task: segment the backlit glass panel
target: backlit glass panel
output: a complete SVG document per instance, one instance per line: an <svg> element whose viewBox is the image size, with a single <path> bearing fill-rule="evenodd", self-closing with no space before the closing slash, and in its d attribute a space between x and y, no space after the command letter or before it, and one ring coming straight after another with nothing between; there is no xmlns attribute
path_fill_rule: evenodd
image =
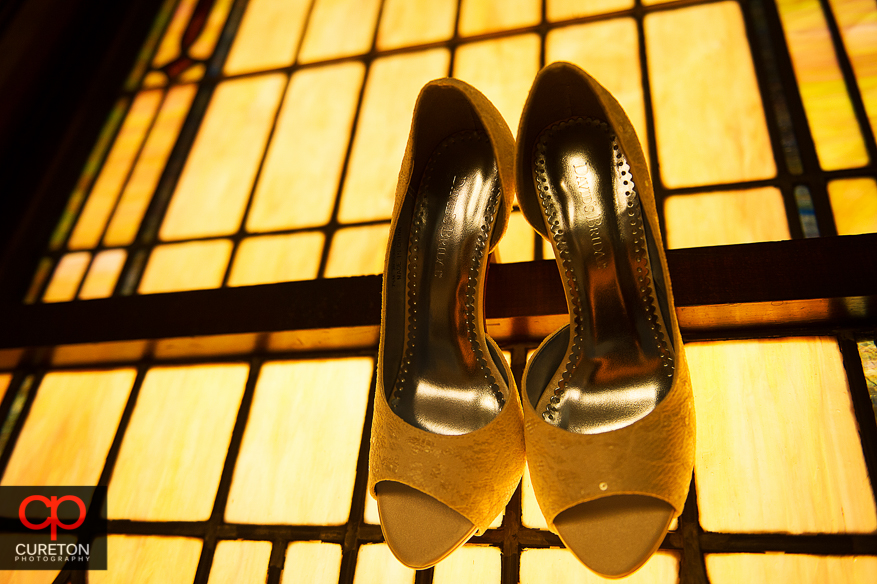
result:
<svg viewBox="0 0 877 584"><path fill-rule="evenodd" d="M870 123L873 133L877 134L877 6L869 0L829 0L839 26L846 49L858 82L858 86Z"/></svg>
<svg viewBox="0 0 877 584"><path fill-rule="evenodd" d="M801 554L770 553L772 554L706 554L705 559L707 574L712 584L727 584L743 582L754 584L769 584L777 582L840 582L861 583L877 581L877 557L869 556L817 556Z"/></svg>
<svg viewBox="0 0 877 584"><path fill-rule="evenodd" d="M859 354L862 364L863 370L870 399L875 416L877 416L877 347L874 340L860 341L857 344Z"/></svg>
<svg viewBox="0 0 877 584"><path fill-rule="evenodd" d="M648 14L644 23L662 181L668 188L771 178L776 170L742 16L737 2L722 2Z"/></svg>
<svg viewBox="0 0 877 584"><path fill-rule="evenodd" d="M526 549L521 553L520 584L539 584L545 582L560 584L595 584L616 581L603 578L588 569L578 561L572 553L565 549ZM631 584L676 584L679 580L679 560L676 554L660 551L647 561L645 565L633 574L622 581Z"/></svg>
<svg viewBox="0 0 877 584"><path fill-rule="evenodd" d="M125 250L119 249L101 251L95 255L81 288L79 295L81 299L103 298L111 296L127 256Z"/></svg>
<svg viewBox="0 0 877 584"><path fill-rule="evenodd" d="M2 478L2 485L96 485L102 471L135 378L133 368L103 371L50 372L44 376Z"/></svg>
<svg viewBox="0 0 877 584"><path fill-rule="evenodd" d="M375 34L375 27L380 7L380 0L316 0L312 9L299 56L299 61L305 63L327 59L365 53L371 48Z"/></svg>
<svg viewBox="0 0 877 584"><path fill-rule="evenodd" d="M91 254L87 252L76 252L64 255L58 263L51 279L43 295L43 302L57 302L68 301L74 298L91 259Z"/></svg>
<svg viewBox="0 0 877 584"><path fill-rule="evenodd" d="M389 219L392 214L396 184L410 128L414 103L423 85L430 80L448 75L449 52L440 49L379 59L370 68L364 96L339 209L339 221L344 222L362 221L376 219Z"/></svg>
<svg viewBox="0 0 877 584"><path fill-rule="evenodd" d="M266 580L271 550L271 542L263 541L234 541L224 540L217 543L209 577L208 584L263 584Z"/></svg>
<svg viewBox="0 0 877 584"><path fill-rule="evenodd" d="M107 561L108 571L94 570L88 572L88 584L190 584L194 578L202 547L202 540L184 537L163 537L120 535L109 535L106 546L108 555Z"/></svg>
<svg viewBox="0 0 877 584"><path fill-rule="evenodd" d="M531 261L534 257L535 232L521 212L517 211L510 214L507 229L497 248L500 261L504 263Z"/></svg>
<svg viewBox="0 0 877 584"><path fill-rule="evenodd" d="M12 374L8 373L0 373L0 401L1 403L8 388L12 378Z"/></svg>
<svg viewBox="0 0 877 584"><path fill-rule="evenodd" d="M160 235L163 241L234 233L239 229L257 170L264 151L286 79L285 75L273 74L228 81L220 84L214 94L162 224Z"/></svg>
<svg viewBox="0 0 877 584"><path fill-rule="evenodd" d="M877 232L877 182L872 178L858 178L854 179L841 179L830 181L827 186L833 214L838 235L851 235Z"/></svg>
<svg viewBox="0 0 877 584"><path fill-rule="evenodd" d="M226 520L233 522L276 524L280 523L330 525L344 523L348 518L373 363L371 358L352 358L343 360L272 362L262 367L236 467L226 510Z"/></svg>
<svg viewBox="0 0 877 584"><path fill-rule="evenodd" d="M205 22L204 27L201 33L194 43L189 47L188 52L191 57L197 59L207 59L211 56L225 24L229 12L234 0L214 0L213 7Z"/></svg>
<svg viewBox="0 0 877 584"><path fill-rule="evenodd" d="M459 548L446 558L436 565L433 578L433 584L473 584L494 583L498 584L501 580L501 553L500 548L469 545Z"/></svg>
<svg viewBox="0 0 877 584"><path fill-rule="evenodd" d="M315 542L295 542L288 545L281 584L335 584L339 578L342 550L340 545Z"/></svg>
<svg viewBox="0 0 877 584"><path fill-rule="evenodd" d="M718 532L865 533L877 530L877 514L859 439L839 348L833 339L805 338L797 339L734 341L686 344L698 419L695 473L701 524L705 530Z"/></svg>
<svg viewBox="0 0 877 584"><path fill-rule="evenodd" d="M175 367L156 367L147 372L121 447L107 495L109 518L162 521L175 520L206 520L210 515L249 368L243 364L224 364Z"/></svg>
<svg viewBox="0 0 877 584"><path fill-rule="evenodd" d="M198 0L180 0L176 10L165 32L161 42L153 58L152 64L154 68L159 68L169 63L180 56L180 50L183 35L190 21Z"/></svg>
<svg viewBox="0 0 877 584"><path fill-rule="evenodd" d="M329 221L333 209L356 106L365 69L361 63L346 63L335 66L302 70L292 77L266 157L246 223L247 231L254 232L322 225Z"/></svg>
<svg viewBox="0 0 877 584"><path fill-rule="evenodd" d="M312 279L317 276L324 239L323 233L318 232L278 235L248 238L242 241L237 251L228 282L228 286L239 286Z"/></svg>
<svg viewBox="0 0 877 584"><path fill-rule="evenodd" d="M356 568L353 584L383 584L389 582L396 584L414 584L415 570L407 567L400 563L392 554L386 544L367 544L360 547L358 552Z"/></svg>
<svg viewBox="0 0 877 584"><path fill-rule="evenodd" d="M672 196L665 199L665 212L667 247L671 249L703 246L726 245L791 239L781 192L773 186L745 191L717 192Z"/></svg>
<svg viewBox="0 0 877 584"><path fill-rule="evenodd" d="M546 7L547 19L550 21L559 21L574 18L606 13L632 8L634 5L634 0L590 0L586 3L579 0L546 0Z"/></svg>
<svg viewBox="0 0 877 584"><path fill-rule="evenodd" d="M305 24L311 0L249 0L247 6L224 67L224 72L230 75L252 71L282 67L292 64Z"/></svg>
<svg viewBox="0 0 877 584"><path fill-rule="evenodd" d="M459 28L460 36L468 36L497 31L513 29L538 24L541 18L541 3L537 0L462 0Z"/></svg>
<svg viewBox="0 0 877 584"><path fill-rule="evenodd" d="M215 288L221 285L232 249L232 243L227 240L212 240L163 245L157 247L153 250L141 280L139 293L150 293Z"/></svg>
<svg viewBox="0 0 877 584"><path fill-rule="evenodd" d="M800 92L821 166L826 170L864 166L868 162L868 157L831 41L830 34L818 0L777 0L777 6L785 33Z"/></svg>
<svg viewBox="0 0 877 584"><path fill-rule="evenodd" d="M383 273L389 230L389 224L381 224L372 226L349 228L338 231L334 236L330 250L325 273L326 277L338 277L353 276Z"/></svg>
<svg viewBox="0 0 877 584"><path fill-rule="evenodd" d="M385 0L383 5L377 40L377 49L383 50L450 39L454 31L457 4L457 0L428 0L417 2L410 2L410 0Z"/></svg>

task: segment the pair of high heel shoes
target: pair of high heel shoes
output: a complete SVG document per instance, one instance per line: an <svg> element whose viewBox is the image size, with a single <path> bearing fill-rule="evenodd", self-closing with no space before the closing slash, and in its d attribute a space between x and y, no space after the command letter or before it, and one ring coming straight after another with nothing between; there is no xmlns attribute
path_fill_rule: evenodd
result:
<svg viewBox="0 0 877 584"><path fill-rule="evenodd" d="M522 114L517 145L500 114L482 94L464 82L448 78L428 83L419 95L398 186L385 268L377 392L371 442L369 490L376 497L385 540L398 559L412 568L426 568L441 560L500 515L520 481L526 455L537 500L550 528L583 563L599 574L616 578L633 572L654 553L686 499L695 454L693 399L669 283L650 178L637 137L621 106L602 86L575 65L556 62L539 72ZM504 232L518 182L518 201L527 220L554 248L569 307L570 322L543 341L523 372L522 405L510 369L484 326L483 289L489 254Z"/></svg>

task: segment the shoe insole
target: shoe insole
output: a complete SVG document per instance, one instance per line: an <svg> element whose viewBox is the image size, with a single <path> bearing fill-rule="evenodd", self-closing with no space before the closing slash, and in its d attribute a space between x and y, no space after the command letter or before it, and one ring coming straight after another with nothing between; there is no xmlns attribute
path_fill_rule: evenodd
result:
<svg viewBox="0 0 877 584"><path fill-rule="evenodd" d="M575 118L557 123L545 130L537 141L534 174L537 190L560 270L570 308L569 338L566 350L535 408L549 424L579 433L604 433L633 423L650 413L671 388L674 365L674 354L655 295L640 202L627 162L606 124L593 119Z"/></svg>
<svg viewBox="0 0 877 584"><path fill-rule="evenodd" d="M406 270L407 300L405 319L405 345L399 373L389 398L390 407L409 424L437 434L458 435L471 432L488 424L502 410L508 389L494 361L485 336L483 310L483 281L487 264L490 238L501 194L499 178L493 151L486 133L469 131L456 134L440 144L429 160L420 183L411 224Z"/></svg>

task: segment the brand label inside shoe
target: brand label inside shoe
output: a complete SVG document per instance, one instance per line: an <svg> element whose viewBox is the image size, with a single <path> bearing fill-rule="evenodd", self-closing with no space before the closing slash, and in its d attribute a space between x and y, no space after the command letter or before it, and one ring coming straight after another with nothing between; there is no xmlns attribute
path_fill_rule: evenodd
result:
<svg viewBox="0 0 877 584"><path fill-rule="evenodd" d="M451 182L451 188L443 215L441 227L439 233L437 250L435 256L434 277L442 279L445 265L445 260L449 243L454 233L454 227L456 220L456 214L454 210L459 189L462 185L457 183L457 176L454 176Z"/></svg>
<svg viewBox="0 0 877 584"><path fill-rule="evenodd" d="M589 164L573 164L576 184L580 191L584 204L582 208L585 214L589 237L594 253L595 263L601 268L606 268L608 264L604 250L604 244L599 231L603 221L596 198L592 191L588 177L589 172L593 172Z"/></svg>

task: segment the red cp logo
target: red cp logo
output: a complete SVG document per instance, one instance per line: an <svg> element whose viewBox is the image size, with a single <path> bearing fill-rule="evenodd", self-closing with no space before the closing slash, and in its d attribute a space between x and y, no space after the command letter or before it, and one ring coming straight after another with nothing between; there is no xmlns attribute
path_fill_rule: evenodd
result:
<svg viewBox="0 0 877 584"><path fill-rule="evenodd" d="M23 525L33 530L39 530L51 525L51 540L55 542L57 535L57 527L67 530L74 529L80 526L84 521L86 514L86 509L82 500L76 496L70 495L64 496L60 498L51 495L51 499L44 496L37 495L33 495L24 499L19 508L19 517ZM26 517L26 508L31 501L41 501L51 512L50 517L40 524L34 524L28 521ZM60 521L57 516L57 510L59 505L63 502L68 500L73 501L79 507L80 513L78 520L72 524L66 524Z"/></svg>

